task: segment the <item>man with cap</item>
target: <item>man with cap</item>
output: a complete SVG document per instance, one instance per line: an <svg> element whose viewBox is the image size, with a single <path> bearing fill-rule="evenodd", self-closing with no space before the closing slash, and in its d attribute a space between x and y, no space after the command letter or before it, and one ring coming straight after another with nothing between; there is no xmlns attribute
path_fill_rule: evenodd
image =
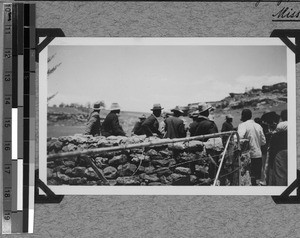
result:
<svg viewBox="0 0 300 238"><path fill-rule="evenodd" d="M255 120L251 120L252 116L252 113L250 109L244 109L241 115L241 119L242 123L238 125L238 133L240 138L243 139L247 139L249 140L250 152L251 164L250 171L251 181L252 185L258 185L260 178L261 180L262 159L262 155L261 146L265 145L266 144L266 140L262 127L258 124L253 121Z"/></svg>
<svg viewBox="0 0 300 238"><path fill-rule="evenodd" d="M150 109L154 112L142 123L141 130L143 135L144 134L148 137L153 136L154 132L155 133L160 137L162 137L162 133L159 130L159 122L157 118L160 117L162 109L163 109L160 104L154 104L152 109Z"/></svg>
<svg viewBox="0 0 300 238"><path fill-rule="evenodd" d="M142 135L141 132L142 134L141 127L142 123L145 121L146 117L146 115L144 114L139 117L140 121L136 122L132 131L132 136L133 134L138 135Z"/></svg>
<svg viewBox="0 0 300 238"><path fill-rule="evenodd" d="M233 116L231 114L227 114L229 115L226 115L226 120L223 124L222 127L221 132L233 131L234 129L233 124L232 126ZM223 136L222 138L223 146L225 147L227 140L229 136Z"/></svg>
<svg viewBox="0 0 300 238"><path fill-rule="evenodd" d="M113 135L114 136L124 136L126 135L121 126L119 123L119 121L118 117L120 113L120 107L118 103L112 103L111 107L110 108L110 112L106 117L102 125L102 135L106 137Z"/></svg>
<svg viewBox="0 0 300 238"><path fill-rule="evenodd" d="M199 111L197 110L195 111L191 113L190 113L189 117L192 118L193 122L191 124L190 122L189 129L190 135L191 137L195 136L197 125L198 127L198 121Z"/></svg>
<svg viewBox="0 0 300 238"><path fill-rule="evenodd" d="M95 136L99 136L101 131L100 115L100 111L103 107L101 106L101 102L96 102L93 107L93 110L89 116L88 121L86 125L85 132L84 134L89 135Z"/></svg>
<svg viewBox="0 0 300 238"><path fill-rule="evenodd" d="M179 118L183 113L183 112L177 105L175 108L170 111L173 112L173 116L169 117L165 119L165 129L166 133L164 137L167 138L173 139L174 138L181 138L186 137L186 132L183 120Z"/></svg>
<svg viewBox="0 0 300 238"><path fill-rule="evenodd" d="M211 108L212 107L205 103L198 105L199 114L198 119L198 125L195 131L195 136L201 135L205 135L209 134L218 133L218 129L214 121L213 121L208 118L209 116L209 111ZM204 140L207 141L207 140L208 139Z"/></svg>

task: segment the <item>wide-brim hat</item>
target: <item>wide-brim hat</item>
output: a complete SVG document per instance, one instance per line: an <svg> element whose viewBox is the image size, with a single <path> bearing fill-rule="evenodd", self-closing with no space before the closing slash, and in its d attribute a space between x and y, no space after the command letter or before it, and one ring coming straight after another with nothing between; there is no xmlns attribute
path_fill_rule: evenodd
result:
<svg viewBox="0 0 300 238"><path fill-rule="evenodd" d="M117 110L121 110L121 109L118 103L112 103L110 109L108 110L112 111Z"/></svg>
<svg viewBox="0 0 300 238"><path fill-rule="evenodd" d="M103 103L99 101L99 102L94 103L93 108L95 110L99 110L104 108L101 104Z"/></svg>
<svg viewBox="0 0 300 238"><path fill-rule="evenodd" d="M160 104L154 104L152 109L149 109L153 111L154 110L161 110L165 108L162 108Z"/></svg>
<svg viewBox="0 0 300 238"><path fill-rule="evenodd" d="M138 118L141 119L146 119L146 115L144 114L143 114Z"/></svg>
<svg viewBox="0 0 300 238"><path fill-rule="evenodd" d="M180 106L177 106L173 109L171 109L171 113L172 112L176 111L181 113L181 114L185 113L178 107Z"/></svg>
<svg viewBox="0 0 300 238"><path fill-rule="evenodd" d="M198 106L199 114L211 109L212 109L212 106L211 106L206 103L202 103L198 104Z"/></svg>

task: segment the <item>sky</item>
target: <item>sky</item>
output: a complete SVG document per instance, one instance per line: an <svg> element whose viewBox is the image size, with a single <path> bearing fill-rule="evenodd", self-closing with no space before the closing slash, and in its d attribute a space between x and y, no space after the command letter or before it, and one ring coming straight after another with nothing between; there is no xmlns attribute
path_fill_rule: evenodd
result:
<svg viewBox="0 0 300 238"><path fill-rule="evenodd" d="M185 106L189 103L213 101L220 100L228 96L230 92L240 93L245 92L245 88L260 88L264 85L269 85L280 82L286 82L287 68L286 47L281 46L177 46L142 46L48 46L48 56L55 55L48 65L48 69L61 62L57 70L48 76L48 96L59 92L49 103L49 105L64 103L77 103L84 104L88 102L92 104L97 101L104 101L108 110L112 102L118 102L122 110L127 111L149 112L154 103L159 103L167 110L173 109L176 105Z"/></svg>

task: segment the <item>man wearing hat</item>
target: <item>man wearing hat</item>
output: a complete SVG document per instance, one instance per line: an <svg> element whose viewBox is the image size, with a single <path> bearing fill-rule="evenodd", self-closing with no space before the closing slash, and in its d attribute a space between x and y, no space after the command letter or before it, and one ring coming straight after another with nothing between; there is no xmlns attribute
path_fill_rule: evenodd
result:
<svg viewBox="0 0 300 238"><path fill-rule="evenodd" d="M85 132L84 134L89 135L95 136L99 136L100 134L101 129L100 116L100 110L104 107L102 107L100 102L96 102L93 107L93 110L89 116L88 121L86 125Z"/></svg>
<svg viewBox="0 0 300 238"><path fill-rule="evenodd" d="M198 127L198 121L199 111L197 110L195 111L191 113L190 113L189 117L192 118L193 122L191 124L190 122L189 129L190 135L191 137L195 136L197 125Z"/></svg>
<svg viewBox="0 0 300 238"><path fill-rule="evenodd" d="M165 129L166 133L164 137L167 138L173 139L174 138L181 138L186 137L186 132L183 120L179 118L182 114L183 116L183 112L177 105L175 108L170 111L173 112L173 116L169 117L165 119Z"/></svg>
<svg viewBox="0 0 300 238"><path fill-rule="evenodd" d="M118 117L120 113L120 107L118 103L112 103L111 107L110 108L110 112L106 117L102 125L102 135L106 137L113 135L114 136L124 136L126 135L121 126L119 123L119 121Z"/></svg>
<svg viewBox="0 0 300 238"><path fill-rule="evenodd" d="M162 137L162 133L159 130L159 123L157 118L160 117L162 109L163 109L160 104L154 104L152 109L150 109L154 112L142 123L141 130L142 131L141 133L146 135L147 137L151 136L155 133L160 137Z"/></svg>
<svg viewBox="0 0 300 238"><path fill-rule="evenodd" d="M132 131L132 134L138 135L142 135L141 127L142 123L146 120L146 115L144 114L139 117L140 121L136 122L134 127Z"/></svg>
<svg viewBox="0 0 300 238"><path fill-rule="evenodd" d="M242 122L238 127L238 133L240 138L243 139L247 139L249 140L250 152L251 164L250 171L251 181L252 185L257 185L258 183L261 178L262 160L262 155L261 146L262 146L266 144L266 140L262 127L258 124L251 120L252 116L252 113L250 109L243 109L241 116L241 120Z"/></svg>
<svg viewBox="0 0 300 238"><path fill-rule="evenodd" d="M226 120L223 124L222 127L221 132L233 131L234 129L233 124L232 126L233 116L231 114L227 114L229 115L226 115ZM225 147L227 140L229 136L223 136L222 138L223 146Z"/></svg>
<svg viewBox="0 0 300 238"><path fill-rule="evenodd" d="M209 134L218 133L218 129L214 121L213 121L208 118L209 116L209 111L212 107L205 103L203 104L199 104L198 107L199 112L198 121L198 125L195 132L195 136L201 135L205 135ZM207 141L207 140L208 139L204 140Z"/></svg>

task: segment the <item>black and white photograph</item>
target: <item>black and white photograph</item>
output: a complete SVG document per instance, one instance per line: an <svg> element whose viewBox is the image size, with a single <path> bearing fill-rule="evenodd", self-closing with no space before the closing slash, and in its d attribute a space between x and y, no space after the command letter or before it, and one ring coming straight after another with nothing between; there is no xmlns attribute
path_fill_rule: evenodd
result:
<svg viewBox="0 0 300 238"><path fill-rule="evenodd" d="M280 195L296 178L296 114L295 55L280 39L270 38L72 38L54 38L54 40L39 54L39 162L40 178L57 194L133 194L184 195Z"/></svg>

